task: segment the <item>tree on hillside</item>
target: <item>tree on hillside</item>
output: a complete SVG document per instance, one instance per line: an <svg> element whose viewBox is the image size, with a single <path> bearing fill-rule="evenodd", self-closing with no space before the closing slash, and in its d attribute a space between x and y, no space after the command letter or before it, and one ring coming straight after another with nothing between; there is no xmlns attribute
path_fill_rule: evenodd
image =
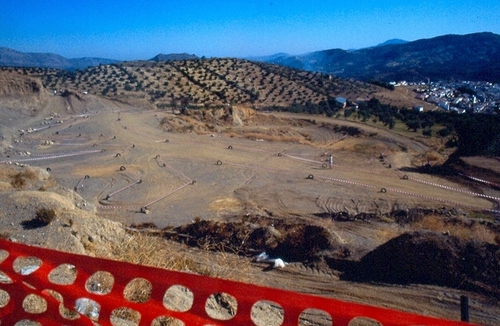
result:
<svg viewBox="0 0 500 326"><path fill-rule="evenodd" d="M405 122L407 129L412 131L415 132L421 127L421 122L419 120L415 119L411 120L409 120Z"/></svg>
<svg viewBox="0 0 500 326"><path fill-rule="evenodd" d="M474 156L478 155L495 156L500 156L500 116L492 115L475 114L471 115L461 115L456 118L455 128L458 138L458 149L457 154L464 156Z"/></svg>

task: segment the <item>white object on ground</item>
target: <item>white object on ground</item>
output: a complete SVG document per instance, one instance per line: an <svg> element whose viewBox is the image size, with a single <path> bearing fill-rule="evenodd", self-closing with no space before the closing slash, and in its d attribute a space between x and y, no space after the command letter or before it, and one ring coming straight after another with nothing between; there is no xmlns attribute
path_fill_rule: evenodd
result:
<svg viewBox="0 0 500 326"><path fill-rule="evenodd" d="M255 258L255 262L266 263L270 264L274 267L272 268L284 268L284 267L289 264L285 262L280 258L269 258L269 254L268 256L264 251L257 256Z"/></svg>

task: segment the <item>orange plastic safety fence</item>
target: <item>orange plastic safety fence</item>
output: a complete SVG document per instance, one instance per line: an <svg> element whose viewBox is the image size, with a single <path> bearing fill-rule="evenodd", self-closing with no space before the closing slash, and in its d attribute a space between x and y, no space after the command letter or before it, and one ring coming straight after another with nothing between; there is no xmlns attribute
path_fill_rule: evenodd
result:
<svg viewBox="0 0 500 326"><path fill-rule="evenodd" d="M165 325L166 319L161 323L159 317L176 319L187 325L256 325L251 316L257 303L271 302L273 306L280 306L284 313L281 325L297 325L302 312L311 309L319 310L330 316L334 325L347 325L358 316L375 320L384 325L469 325L464 323L433 318L392 310L308 295L203 276L72 254L14 243L0 239L0 315L1 325L15 325L17 321L26 320L48 325L114 325L113 318L120 309L136 317L133 321L137 325ZM221 293L228 297L232 296L236 302L233 313L228 320L219 320L217 316L206 312L209 296ZM166 295L173 286L180 286L191 291L191 303L184 309L177 309L165 303ZM127 294L134 282L147 288L147 297L139 299Z"/></svg>

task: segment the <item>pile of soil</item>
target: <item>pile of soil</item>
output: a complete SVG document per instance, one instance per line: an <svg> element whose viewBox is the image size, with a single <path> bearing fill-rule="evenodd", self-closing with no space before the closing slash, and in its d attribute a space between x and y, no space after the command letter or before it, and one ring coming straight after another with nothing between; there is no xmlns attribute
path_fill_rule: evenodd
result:
<svg viewBox="0 0 500 326"><path fill-rule="evenodd" d="M500 299L500 246L476 241L468 241L439 233L427 231L417 231L419 232L406 233L387 242L366 255L358 262L349 266L343 275L343 279L352 281L371 282L380 282L394 284L429 284L469 290L494 296Z"/></svg>
<svg viewBox="0 0 500 326"><path fill-rule="evenodd" d="M233 222L222 222L203 220L173 229L173 233L165 233L169 238L184 242L189 245L207 249L232 252L245 255L254 255L261 252L265 252L272 256L281 258L290 262L314 262L319 260L323 251L331 251L337 246L328 230L320 226L303 223L288 223L281 219L273 219L265 217L252 217L243 221Z"/></svg>

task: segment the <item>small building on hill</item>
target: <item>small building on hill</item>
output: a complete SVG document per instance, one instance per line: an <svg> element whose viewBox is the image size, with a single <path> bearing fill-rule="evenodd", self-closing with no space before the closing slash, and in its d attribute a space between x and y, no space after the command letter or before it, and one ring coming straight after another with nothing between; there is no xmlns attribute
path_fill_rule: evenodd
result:
<svg viewBox="0 0 500 326"><path fill-rule="evenodd" d="M345 108L347 105L347 99L343 97L336 97L335 99L337 103L338 103L343 107L341 108Z"/></svg>

